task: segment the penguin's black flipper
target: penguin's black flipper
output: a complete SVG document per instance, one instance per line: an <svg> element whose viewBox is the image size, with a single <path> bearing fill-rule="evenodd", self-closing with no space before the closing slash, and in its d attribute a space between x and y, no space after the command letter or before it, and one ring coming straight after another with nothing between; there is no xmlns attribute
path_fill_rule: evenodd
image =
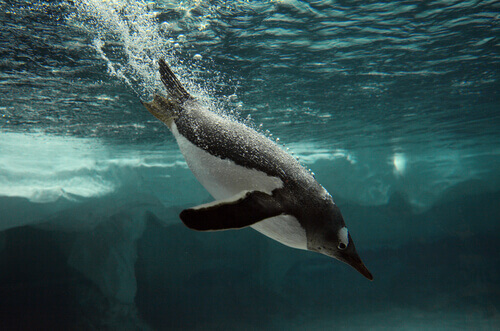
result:
<svg viewBox="0 0 500 331"><path fill-rule="evenodd" d="M257 191L245 191L227 200L220 200L181 211L180 217L184 224L189 228L200 231L212 231L243 228L251 225L268 218L284 214L284 210L279 202L275 200L273 196L263 192Z"/></svg>
<svg viewBox="0 0 500 331"><path fill-rule="evenodd" d="M174 100L180 104L184 103L187 99L192 99L192 97L185 89L179 80L176 76L172 71L164 59L160 59L158 63L159 63L159 70L161 77L161 79L168 92L168 96L173 100Z"/></svg>

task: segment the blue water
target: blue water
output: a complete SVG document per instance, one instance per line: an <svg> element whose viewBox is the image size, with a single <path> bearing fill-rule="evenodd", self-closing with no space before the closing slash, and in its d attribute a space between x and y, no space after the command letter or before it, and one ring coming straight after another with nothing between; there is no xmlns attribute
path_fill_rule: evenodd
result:
<svg viewBox="0 0 500 331"><path fill-rule="evenodd" d="M0 329L165 330L326 330L376 329L493 330L500 329L500 169L500 5L494 1L150 1L11 1L0 1L0 265ZM168 129L145 110L139 100L149 100L160 86L156 60L164 56L188 90L213 111L235 117L288 148L331 194L341 209L360 254L375 278L372 283L344 264L316 254L288 248L250 229L212 233L196 233L184 227L177 216L182 209L212 200L190 172Z"/></svg>

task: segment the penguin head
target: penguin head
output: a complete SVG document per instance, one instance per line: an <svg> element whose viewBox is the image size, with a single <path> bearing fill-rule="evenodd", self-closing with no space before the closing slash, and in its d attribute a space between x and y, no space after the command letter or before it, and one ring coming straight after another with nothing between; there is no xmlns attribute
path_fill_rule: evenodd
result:
<svg viewBox="0 0 500 331"><path fill-rule="evenodd" d="M308 250L314 251L336 259L350 265L364 276L370 280L373 280L373 276L364 264L356 251L355 246L338 207L335 204L328 217L318 224L319 225L308 237Z"/></svg>

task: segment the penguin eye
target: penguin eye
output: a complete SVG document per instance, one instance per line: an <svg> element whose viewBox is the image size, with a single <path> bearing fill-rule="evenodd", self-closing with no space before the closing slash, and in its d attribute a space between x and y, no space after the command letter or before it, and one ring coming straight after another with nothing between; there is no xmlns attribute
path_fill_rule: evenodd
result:
<svg viewBox="0 0 500 331"><path fill-rule="evenodd" d="M346 227L342 227L338 232L338 235L339 243L337 247L340 250L345 250L347 247L349 243L349 238L348 231Z"/></svg>

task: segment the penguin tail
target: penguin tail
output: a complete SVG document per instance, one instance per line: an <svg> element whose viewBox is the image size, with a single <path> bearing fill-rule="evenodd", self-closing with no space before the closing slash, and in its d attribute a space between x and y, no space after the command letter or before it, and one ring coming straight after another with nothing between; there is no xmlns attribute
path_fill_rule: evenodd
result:
<svg viewBox="0 0 500 331"><path fill-rule="evenodd" d="M169 98L174 101L181 105L186 101L193 98L186 90L181 83L177 77L172 71L166 62L162 57L158 62L159 64L159 70L162 82L167 90Z"/></svg>
<svg viewBox="0 0 500 331"><path fill-rule="evenodd" d="M163 58L158 61L161 79L167 91L167 97L155 93L154 99L149 102L141 102L151 114L163 122L169 127L170 127L173 121L179 116L182 111L182 106L187 100L194 99L186 90Z"/></svg>

